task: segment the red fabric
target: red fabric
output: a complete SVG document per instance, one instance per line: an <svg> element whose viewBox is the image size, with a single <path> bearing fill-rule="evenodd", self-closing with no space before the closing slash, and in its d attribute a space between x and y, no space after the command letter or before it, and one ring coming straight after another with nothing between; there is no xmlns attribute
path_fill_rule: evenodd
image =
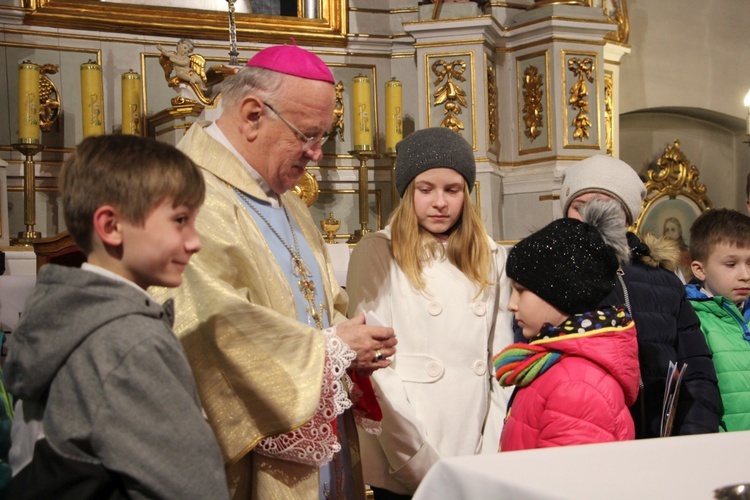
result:
<svg viewBox="0 0 750 500"><path fill-rule="evenodd" d="M556 364L526 387L517 389L501 436L500 451L506 451L635 439L635 429L628 407L635 402L638 391L639 372L638 353L635 328L633 322L626 328L578 336L572 335L555 338L537 344L566 354Z"/></svg>
<svg viewBox="0 0 750 500"><path fill-rule="evenodd" d="M356 394L353 401L354 411L364 417L372 421L377 422L382 421L382 411L376 398L370 377L361 376L357 374L355 370L350 370L348 373L355 387L353 389L352 394Z"/></svg>

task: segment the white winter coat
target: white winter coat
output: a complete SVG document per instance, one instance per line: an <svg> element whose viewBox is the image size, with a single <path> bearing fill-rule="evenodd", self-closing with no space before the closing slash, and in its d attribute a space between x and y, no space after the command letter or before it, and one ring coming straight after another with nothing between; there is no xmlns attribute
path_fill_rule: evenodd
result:
<svg viewBox="0 0 750 500"><path fill-rule="evenodd" d="M427 292L417 292L392 257L390 227L362 239L353 250L348 271L347 290L350 296L349 315L361 311L373 311L385 323L394 328L398 343L392 365L373 374L373 384L383 413L382 434L376 437L362 432L360 438L364 476L367 484L403 494L412 494L428 470L439 458L497 452L509 390L500 388L493 376L491 357L513 341L511 314L507 310L510 288L504 270L506 250L490 241L493 266L490 279L495 285L477 297L477 287L446 259L435 261L423 270Z"/></svg>

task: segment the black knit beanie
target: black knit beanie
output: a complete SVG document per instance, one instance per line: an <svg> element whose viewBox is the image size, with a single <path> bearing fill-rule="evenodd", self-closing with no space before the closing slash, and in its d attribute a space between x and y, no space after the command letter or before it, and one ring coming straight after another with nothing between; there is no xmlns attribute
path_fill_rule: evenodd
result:
<svg viewBox="0 0 750 500"><path fill-rule="evenodd" d="M508 256L506 267L506 275L564 313L575 314L596 310L602 300L614 289L616 276L619 265L615 252L605 242L599 231L594 226L574 219L567 218L556 220L516 244Z"/></svg>
<svg viewBox="0 0 750 500"><path fill-rule="evenodd" d="M405 191L410 182L421 173L434 168L450 168L461 174L466 181L470 193L473 189L476 176L476 165L472 147L456 132L446 128L436 127L416 131L401 141L396 146L397 155L396 160L395 181L399 195L403 197Z"/></svg>

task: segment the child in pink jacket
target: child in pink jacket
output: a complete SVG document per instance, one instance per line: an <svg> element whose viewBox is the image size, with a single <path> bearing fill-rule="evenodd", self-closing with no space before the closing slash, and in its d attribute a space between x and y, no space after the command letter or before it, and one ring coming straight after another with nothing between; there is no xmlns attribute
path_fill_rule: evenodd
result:
<svg viewBox="0 0 750 500"><path fill-rule="evenodd" d="M614 289L619 256L628 251L624 223L617 204L611 201L592 201L585 206L585 223L571 218L557 220L518 243L510 252L506 268L513 288L508 309L514 314L523 334L531 342L511 345L494 357L496 376L502 386L517 386L509 404L500 445L502 451L635 439L634 425L629 410L638 393L639 369L635 326L629 314L618 305L602 308L597 305Z"/></svg>

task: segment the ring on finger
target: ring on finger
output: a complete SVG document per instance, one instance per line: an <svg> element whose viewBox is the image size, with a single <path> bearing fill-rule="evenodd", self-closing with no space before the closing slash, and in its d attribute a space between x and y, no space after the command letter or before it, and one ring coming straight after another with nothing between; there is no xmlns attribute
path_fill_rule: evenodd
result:
<svg viewBox="0 0 750 500"><path fill-rule="evenodd" d="M375 352L374 362L378 362L384 359L384 357L382 353L379 349L376 349Z"/></svg>

